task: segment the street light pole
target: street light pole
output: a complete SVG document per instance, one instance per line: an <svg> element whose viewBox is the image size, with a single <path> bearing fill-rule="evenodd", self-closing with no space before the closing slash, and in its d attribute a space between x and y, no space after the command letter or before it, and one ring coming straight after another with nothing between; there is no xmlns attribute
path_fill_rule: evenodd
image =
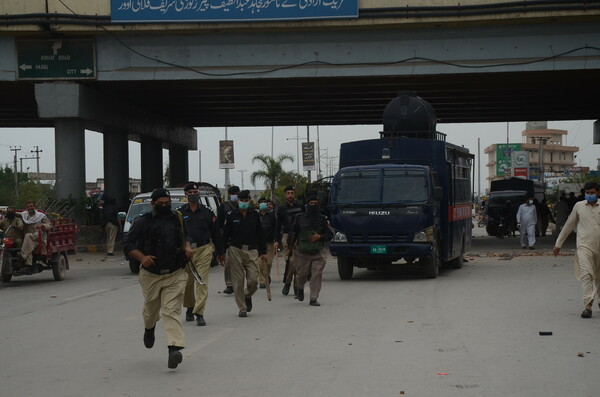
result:
<svg viewBox="0 0 600 397"><path fill-rule="evenodd" d="M239 170L237 171L241 173L241 190L244 190L244 174L247 170L243 169L245 170Z"/></svg>

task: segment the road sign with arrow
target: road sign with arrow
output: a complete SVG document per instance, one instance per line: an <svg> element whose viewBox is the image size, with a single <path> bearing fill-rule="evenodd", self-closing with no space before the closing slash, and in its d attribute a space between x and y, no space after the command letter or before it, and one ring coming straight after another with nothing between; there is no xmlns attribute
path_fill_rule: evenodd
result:
<svg viewBox="0 0 600 397"><path fill-rule="evenodd" d="M17 78L21 80L67 80L90 79L96 79L95 45L93 40L85 39L59 39L55 40L17 40Z"/></svg>

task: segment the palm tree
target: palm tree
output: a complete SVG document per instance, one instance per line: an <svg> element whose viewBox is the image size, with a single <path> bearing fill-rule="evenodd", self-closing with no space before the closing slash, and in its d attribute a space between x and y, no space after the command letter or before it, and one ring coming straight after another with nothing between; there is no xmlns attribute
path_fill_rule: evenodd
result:
<svg viewBox="0 0 600 397"><path fill-rule="evenodd" d="M263 169L252 173L250 177L251 182L254 186L257 180L264 179L271 196L271 200L273 200L275 191L277 187L277 183L282 173L284 173L282 166L282 163L287 160L293 162L294 158L288 154L281 154L276 159L268 155L256 155L251 162L259 161Z"/></svg>

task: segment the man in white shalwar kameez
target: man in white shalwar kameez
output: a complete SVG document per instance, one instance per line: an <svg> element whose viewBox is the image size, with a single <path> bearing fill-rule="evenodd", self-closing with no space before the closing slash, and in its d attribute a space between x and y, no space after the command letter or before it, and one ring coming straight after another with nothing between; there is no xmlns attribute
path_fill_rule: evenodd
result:
<svg viewBox="0 0 600 397"><path fill-rule="evenodd" d="M553 252L557 257L563 244L573 229L577 226L576 250L574 266L574 273L576 278L581 281L585 309L581 314L581 318L590 318L592 314L592 307L594 300L599 298L600 282L599 278L600 264L600 204L598 200L599 186L594 182L589 182L584 185L585 193L585 200L577 202L558 236Z"/></svg>
<svg viewBox="0 0 600 397"><path fill-rule="evenodd" d="M536 241L535 237L535 233L537 221L537 213L533 198L529 198L525 203L520 205L516 217L517 223L519 228L521 248L526 248L533 249Z"/></svg>

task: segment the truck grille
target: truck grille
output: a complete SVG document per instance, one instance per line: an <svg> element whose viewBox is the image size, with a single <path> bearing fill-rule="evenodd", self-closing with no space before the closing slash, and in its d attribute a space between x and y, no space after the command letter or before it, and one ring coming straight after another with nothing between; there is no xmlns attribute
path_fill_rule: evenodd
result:
<svg viewBox="0 0 600 397"><path fill-rule="evenodd" d="M373 234L352 234L351 237L353 242L360 243L384 243L405 242L409 240L406 234Z"/></svg>

